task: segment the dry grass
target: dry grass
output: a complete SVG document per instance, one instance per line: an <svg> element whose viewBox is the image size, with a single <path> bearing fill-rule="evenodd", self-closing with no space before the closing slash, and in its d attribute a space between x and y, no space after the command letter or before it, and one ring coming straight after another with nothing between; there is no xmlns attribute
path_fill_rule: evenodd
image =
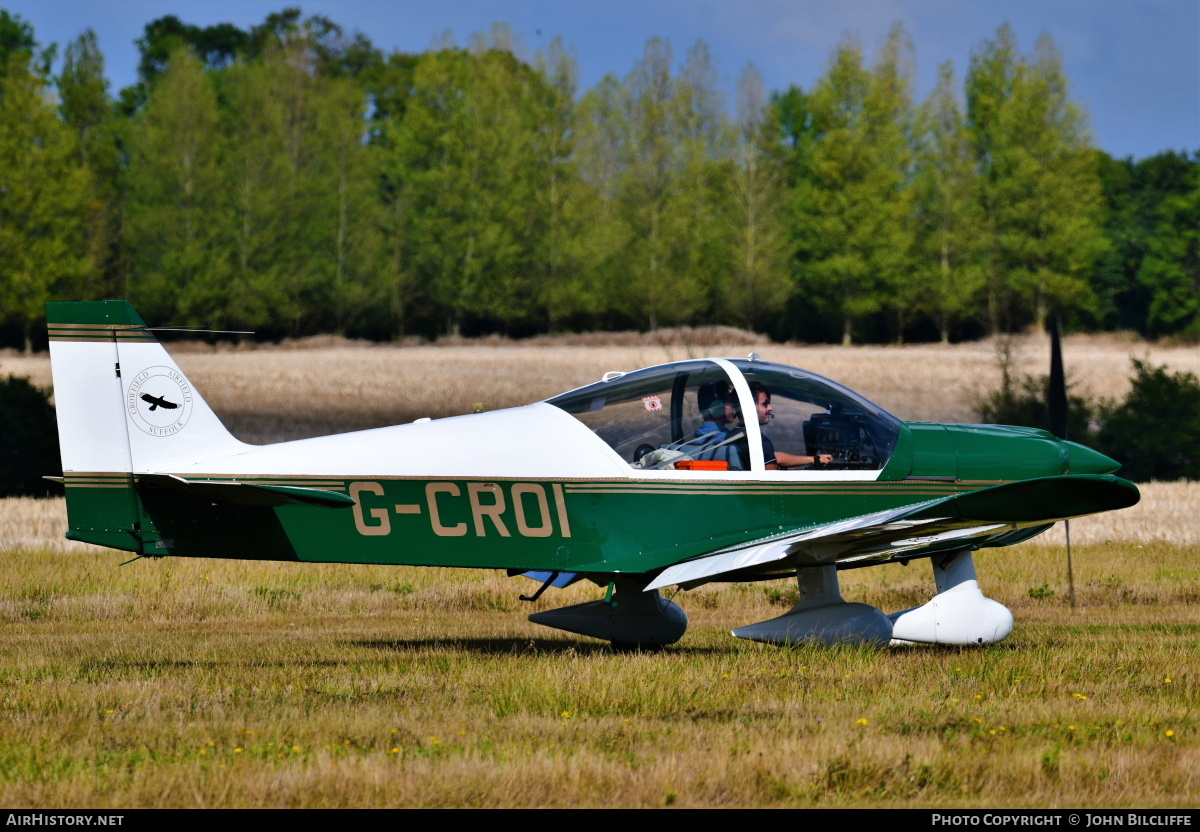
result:
<svg viewBox="0 0 1200 832"><path fill-rule="evenodd" d="M1142 513L1114 513L1106 542L1075 547L1079 607L1067 606L1062 549L1028 544L976 557L987 592L1013 609L1019 626L1007 643L983 650L778 649L733 640L729 628L779 614L791 600L794 584L712 585L676 596L693 622L684 641L661 654L614 654L606 645L528 624L524 613L598 596L596 587L572 587L527 606L515 598L530 585L497 572L164 559L117 566L127 555L60 540L65 523L62 500L1 502L5 568L0 581L0 801L8 807L121 807L586 806L1189 807L1200 785L1195 654L1200 642L1200 571L1192 548L1162 540L1194 498L1186 486L1150 484ZM927 566L856 570L842 575L845 595L892 610L925 601L932 589Z"/></svg>
<svg viewBox="0 0 1200 832"><path fill-rule="evenodd" d="M470 412L475 403L493 409L529 403L596 380L608 370L629 370L658 363L710 355L745 356L752 348L767 359L803 367L845 383L906 420L977 421L979 400L1000 383L994 343L986 341L949 346L859 347L747 344L745 333L724 347L693 333L691 344L669 343L682 338L677 330L669 337L641 336L641 343L606 345L594 342L601 336L563 336L533 341L405 346L369 345L330 338L308 339L269 349L221 350L187 344L169 345L181 367L235 434L248 442L265 443ZM1066 366L1077 391L1093 397L1123 398L1128 388L1131 356L1200 374L1200 347L1158 345L1107 336L1072 336L1066 342ZM44 355L25 357L10 352L0 356L0 372L28 376L39 386L50 387L49 359ZM1043 336L1025 336L1014 341L1017 369L1034 374L1046 373L1048 346ZM602 339L626 341L620 334Z"/></svg>
<svg viewBox="0 0 1200 832"><path fill-rule="evenodd" d="M1030 543L976 556L982 586L1017 615L1017 631L1002 645L980 650L779 649L732 640L728 629L778 615L794 598L794 583L711 585L676 597L692 618L686 638L662 654L615 654L606 645L531 625L524 613L599 596L589 584L549 593L534 606L516 600L533 586L498 572L166 559L118 566L129 555L66 541L63 501L4 500L0 508L0 803L9 807L694 806L1075 807L1191 807L1200 785L1195 654L1200 642L1200 568L1196 562L1200 492L1194 485L1149 483L1137 508L1072 523L1078 607L1070 608L1058 528ZM711 353L740 355L749 350L632 344L365 347L333 342L237 352L176 350L180 364L236 432L253 442L291 438L536 400L616 370ZM755 346L767 358L805 366L848 383L906 418L973 419L972 397L995 384L995 362L987 344L952 347L859 348ZM1196 351L1071 338L1067 361L1081 385L1121 396L1131 354L1196 372ZM844 594L890 611L925 602L933 591L927 565L919 563L844 573ZM5 355L0 367L49 385L48 361ZM1025 350L1030 372L1041 372L1042 344Z"/></svg>

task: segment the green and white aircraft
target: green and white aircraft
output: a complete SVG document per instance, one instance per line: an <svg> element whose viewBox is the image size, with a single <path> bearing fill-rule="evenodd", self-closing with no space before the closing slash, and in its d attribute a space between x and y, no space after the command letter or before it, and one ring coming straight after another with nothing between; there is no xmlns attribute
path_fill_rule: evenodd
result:
<svg viewBox="0 0 1200 832"><path fill-rule="evenodd" d="M734 636L767 642L986 644L1004 639L1014 627L1010 610L980 593L971 552L1026 541L1060 520L1134 505L1140 494L1108 457L1040 430L1011 427L903 422L849 389L809 372L757 358L687 360L620 374L529 406L263 446L246 445L229 433L128 302L48 303L47 312L70 539L145 555L507 569L543 583L532 597L586 578L605 590L603 599L533 614L531 621L622 645L657 646L676 642L687 628L687 615L658 589L797 576L801 600L787 615L734 630ZM838 570L929 558L937 594L924 606L887 615L871 606L842 600Z"/></svg>

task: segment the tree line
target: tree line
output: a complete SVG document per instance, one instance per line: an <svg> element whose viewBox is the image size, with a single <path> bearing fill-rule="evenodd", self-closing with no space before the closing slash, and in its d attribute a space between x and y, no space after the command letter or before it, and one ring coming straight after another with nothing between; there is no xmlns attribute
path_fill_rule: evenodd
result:
<svg viewBox="0 0 1200 832"><path fill-rule="evenodd" d="M136 84L112 95L95 35L87 30L58 54L39 45L28 23L0 9L0 336L26 348L39 342L46 300L125 297L154 323L255 331L266 338L326 332L374 338L727 324L806 341L952 340L1021 329L1058 312L1074 327L1196 337L1200 329L1200 153L1170 152L1135 161L1114 159L1093 145L1049 35L1024 54L1007 25L977 48L961 81L947 62L931 95L918 101L913 90L914 49L899 23L871 55L853 36L842 39L813 87L768 91L752 65L741 72L732 103L720 93L716 60L702 41L678 58L667 40L651 39L630 72L579 90L575 57L559 40L532 57L520 52L506 26L417 54L386 53L328 19L286 8L246 31L229 24L199 28L168 15L145 25Z"/></svg>

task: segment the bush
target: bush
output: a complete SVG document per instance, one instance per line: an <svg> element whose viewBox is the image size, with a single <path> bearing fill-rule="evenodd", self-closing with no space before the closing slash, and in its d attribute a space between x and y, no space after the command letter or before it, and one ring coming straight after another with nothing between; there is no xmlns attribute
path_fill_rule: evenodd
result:
<svg viewBox="0 0 1200 832"><path fill-rule="evenodd" d="M0 496L47 496L58 491L57 485L41 478L46 475L59 475L62 470L59 451L55 411L49 400L49 394L37 388L26 378L8 377L0 380L0 424L3 428L3 435L0 439Z"/></svg>
<svg viewBox="0 0 1200 832"><path fill-rule="evenodd" d="M1103 425L1097 436L1097 448L1123 464L1121 475L1137 481L1156 480L1200 479L1200 380L1192 373L1167 374L1166 367L1150 367L1148 363L1134 359L1132 363L1135 373L1129 395L1121 405L1106 408L1101 414Z"/></svg>
<svg viewBox="0 0 1200 832"><path fill-rule="evenodd" d="M994 391L980 405L981 418L985 423L1022 426L1051 430L1049 407L1049 376L1036 378L1026 375L1016 379L1009 372L1003 372L1001 390ZM1068 393L1068 439L1089 446L1094 438L1091 422L1097 408L1090 400Z"/></svg>

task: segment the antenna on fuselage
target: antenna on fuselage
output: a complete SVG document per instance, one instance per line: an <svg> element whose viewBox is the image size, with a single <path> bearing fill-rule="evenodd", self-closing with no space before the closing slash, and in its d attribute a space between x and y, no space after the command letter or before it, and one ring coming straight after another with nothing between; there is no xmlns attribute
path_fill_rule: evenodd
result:
<svg viewBox="0 0 1200 832"><path fill-rule="evenodd" d="M1048 386L1048 407L1051 432L1061 440L1069 440L1068 415L1068 399L1062 355L1061 341L1062 339L1061 316L1056 314L1050 323L1051 349L1051 359ZM1073 609L1076 604L1076 600L1070 539L1070 526L1069 519L1064 521L1069 589L1069 603Z"/></svg>

